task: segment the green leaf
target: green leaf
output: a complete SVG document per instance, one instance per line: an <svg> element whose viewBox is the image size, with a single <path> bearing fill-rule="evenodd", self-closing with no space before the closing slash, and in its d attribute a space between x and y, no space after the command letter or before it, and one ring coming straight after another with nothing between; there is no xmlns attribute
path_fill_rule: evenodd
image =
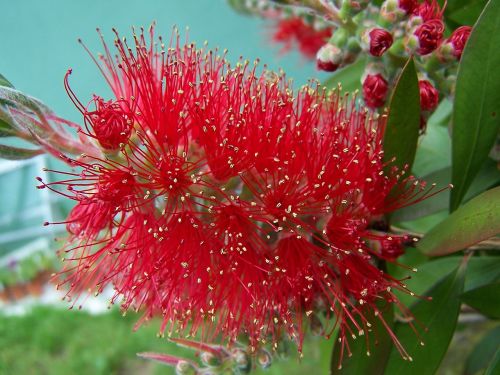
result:
<svg viewBox="0 0 500 375"><path fill-rule="evenodd" d="M465 293L461 296L463 302L464 302L488 317L496 318L500 318L500 298L498 298L500 290L500 281L494 283L488 284L483 286L469 291Z"/></svg>
<svg viewBox="0 0 500 375"><path fill-rule="evenodd" d="M15 135L15 131L12 129L8 123L4 121L0 118L0 137L6 137L13 136ZM1 117L1 113L0 115Z"/></svg>
<svg viewBox="0 0 500 375"><path fill-rule="evenodd" d="M389 103L389 111L384 138L384 159L388 161L395 157L396 161L390 165L395 165L402 169L406 164L410 172L415 156L420 124L420 99L418 81L414 61L410 58L403 69L397 81Z"/></svg>
<svg viewBox="0 0 500 375"><path fill-rule="evenodd" d="M343 374L348 375L366 374L377 375L383 375L385 366L388 360L393 344L392 340L386 328L380 319L372 315L367 317L368 321L372 322L374 332L376 332L376 343L375 340L375 334L368 335L369 345L368 349L365 337L361 336L354 340L350 341L349 345L353 356L347 359L345 353L341 368L339 370L339 364L341 345L334 345L334 349L331 358L331 366L330 375L339 375ZM385 323L392 327L394 319L394 309L391 304L390 308L384 307L384 311L382 315ZM370 351L370 355L366 354Z"/></svg>
<svg viewBox="0 0 500 375"><path fill-rule="evenodd" d="M490 363L490 364L484 375L498 375L500 372L500 350L499 348L496 352L494 357Z"/></svg>
<svg viewBox="0 0 500 375"><path fill-rule="evenodd" d="M461 7L456 8L450 12L447 18L461 25L470 25L474 24L480 15L487 1L485 0L481 0L471 1L467 0L462 2Z"/></svg>
<svg viewBox="0 0 500 375"><path fill-rule="evenodd" d="M1 73L0 76L0 86L4 86L12 88L14 88L14 87Z"/></svg>
<svg viewBox="0 0 500 375"><path fill-rule="evenodd" d="M441 119L436 118L434 114L429 120L425 135L420 137L412 171L412 173L418 176L423 176L444 168L451 166L451 143L449 133L447 127L440 125L443 123L437 122Z"/></svg>
<svg viewBox="0 0 500 375"><path fill-rule="evenodd" d="M422 263L421 261L409 261L409 257L406 255L399 261L410 267L418 269L416 273L411 273L406 269L394 265L391 269L391 276L399 279L403 279L412 276L405 283L410 290L417 295L422 295L434 285L444 274L448 274L458 267L462 258L461 256L451 256L438 258L434 258L430 261ZM468 263L465 280L464 291L471 290L500 279L500 257L490 256L471 257ZM410 306L418 301L415 297L401 291L394 291L398 298L404 305Z"/></svg>
<svg viewBox="0 0 500 375"><path fill-rule="evenodd" d="M467 359L465 368L464 375L473 375L477 374L480 370L485 370L489 363L494 358L495 352L500 346L500 325L488 332L474 348L474 349Z"/></svg>
<svg viewBox="0 0 500 375"><path fill-rule="evenodd" d="M500 44L500 1L490 0L476 23L464 50L459 67L456 86L453 117L452 152L452 182L455 187L450 196L450 210L454 211L458 208L480 167L485 161L498 133L500 125L500 81L498 77L498 68L500 64L500 54L497 49Z"/></svg>
<svg viewBox="0 0 500 375"><path fill-rule="evenodd" d="M427 294L433 300L419 300L411 309L416 320L426 327L426 331L421 333L423 345L421 345L420 340L407 322L398 322L394 329L395 334L412 359L411 361L403 360L400 354L396 349L392 350L384 375L398 375L402 374L409 375L434 374L438 368L447 350L455 329L460 308L459 295L463 292L465 269L464 262L459 268L439 281Z"/></svg>
<svg viewBox="0 0 500 375"><path fill-rule="evenodd" d="M417 243L417 248L421 250L423 253L431 256L444 255L465 249L470 246L489 238L499 233L500 227L500 187L496 187L481 194L465 204L435 227L426 234L422 240Z"/></svg>
<svg viewBox="0 0 500 375"><path fill-rule="evenodd" d="M391 217L393 222L399 222L413 220L447 209L449 200L450 190L446 190L434 196L409 207L404 208L395 212ZM500 174L496 163L492 159L487 159L474 180L464 200L466 202L487 189L498 185L500 181ZM447 167L434 172L421 178L428 183L435 183L438 188L444 187L450 183L451 179L451 168Z"/></svg>
<svg viewBox="0 0 500 375"><path fill-rule="evenodd" d="M348 92L352 93L356 91L361 89L361 77L364 71L366 63L366 59L360 58L355 62L337 71L329 78L323 83L324 86L331 89L336 89L339 83L341 84L343 92Z"/></svg>
<svg viewBox="0 0 500 375"><path fill-rule="evenodd" d="M14 147L10 146L0 145L0 158L11 160L17 160L28 159L33 157L44 153L44 151L39 149L29 149Z"/></svg>

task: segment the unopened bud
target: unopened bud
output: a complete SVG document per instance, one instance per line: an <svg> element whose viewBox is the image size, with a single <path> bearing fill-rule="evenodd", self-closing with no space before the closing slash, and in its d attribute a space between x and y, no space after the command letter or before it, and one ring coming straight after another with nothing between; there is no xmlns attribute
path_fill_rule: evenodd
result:
<svg viewBox="0 0 500 375"><path fill-rule="evenodd" d="M441 42L444 30L444 23L440 20L436 19L424 22L422 25L418 26L413 34L418 38L418 44L417 53L421 55L426 55L431 53L438 47Z"/></svg>
<svg viewBox="0 0 500 375"><path fill-rule="evenodd" d="M196 375L197 371L197 369L190 363L186 361L182 360L177 363L177 364L175 368L176 374L177 375Z"/></svg>
<svg viewBox="0 0 500 375"><path fill-rule="evenodd" d="M420 95L420 99L421 109L425 111L433 111L437 106L439 102L439 93L437 89L432 85L432 83L427 80L420 80L419 83Z"/></svg>
<svg viewBox="0 0 500 375"><path fill-rule="evenodd" d="M261 349L258 355L257 359L260 366L265 369L271 366L272 362L272 356L267 350L263 349Z"/></svg>
<svg viewBox="0 0 500 375"><path fill-rule="evenodd" d="M247 353L241 349L234 349L231 354L234 361L239 370L245 372L249 371L251 368L251 361Z"/></svg>
<svg viewBox="0 0 500 375"><path fill-rule="evenodd" d="M469 26L461 26L454 31L448 39L446 43L451 45L453 49L453 54L458 61L460 59L464 48L470 35L472 28Z"/></svg>
<svg viewBox="0 0 500 375"><path fill-rule="evenodd" d="M341 50L333 44L328 43L321 47L317 54L317 69L332 72L338 69L343 59L343 54Z"/></svg>
<svg viewBox="0 0 500 375"><path fill-rule="evenodd" d="M376 108L380 107L384 105L386 96L388 91L388 83L385 79L381 74L368 74L363 82L363 95L365 102L367 106L372 108Z"/></svg>
<svg viewBox="0 0 500 375"><path fill-rule="evenodd" d="M368 32L367 35L369 49L370 55L380 57L392 46L393 42L393 38L391 33L384 29L380 28L374 28Z"/></svg>
<svg viewBox="0 0 500 375"><path fill-rule="evenodd" d="M205 366L214 367L219 366L221 363L220 359L216 356L213 354L209 352L202 352L200 356L200 358L203 364L207 365Z"/></svg>

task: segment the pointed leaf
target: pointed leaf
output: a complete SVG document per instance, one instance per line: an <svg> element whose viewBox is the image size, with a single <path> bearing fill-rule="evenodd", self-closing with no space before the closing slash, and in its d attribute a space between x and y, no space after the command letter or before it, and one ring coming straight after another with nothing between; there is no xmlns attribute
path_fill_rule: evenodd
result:
<svg viewBox="0 0 500 375"><path fill-rule="evenodd" d="M500 290L500 282L496 282L494 283L488 284L478 288L468 291L461 296L463 302L477 310L483 314L489 317L496 318L500 318L500 300L499 296Z"/></svg>
<svg viewBox="0 0 500 375"><path fill-rule="evenodd" d="M17 160L28 159L44 153L44 151L39 149L29 149L14 147L10 146L0 145L0 158L11 160Z"/></svg>
<svg viewBox="0 0 500 375"><path fill-rule="evenodd" d="M444 255L465 249L470 246L487 239L500 233L500 187L497 187L481 194L465 204L426 234L422 240L417 243L417 247L424 253L431 256Z"/></svg>
<svg viewBox="0 0 500 375"><path fill-rule="evenodd" d="M360 336L355 340L350 341L349 345L352 353L352 357L344 358L340 369L339 364L341 345L334 345L334 348L331 359L331 366L330 375L339 375L343 374L348 375L366 374L379 375L383 375L385 366L388 360L393 344L386 328L380 319L373 315L367 317L374 327L372 334L368 336L369 343L369 348L367 348L365 336ZM384 321L392 328L394 317L394 310L392 304L389 308L385 309L383 316ZM375 340L375 333L376 335L376 343Z"/></svg>
<svg viewBox="0 0 500 375"><path fill-rule="evenodd" d="M490 364L484 375L498 375L500 372L500 350L499 348L496 352L494 357L490 363Z"/></svg>
<svg viewBox="0 0 500 375"><path fill-rule="evenodd" d="M424 200L416 204L397 211L391 216L393 222L409 221L447 209L449 200L450 190L448 189L432 197ZM500 174L498 170L497 163L488 158L478 173L464 199L465 202L492 187L497 186L500 182ZM451 168L447 167L436 171L422 177L422 180L431 183L435 183L437 187L444 187L450 184L451 178Z"/></svg>
<svg viewBox="0 0 500 375"><path fill-rule="evenodd" d="M195 364L190 361L183 358L177 357L171 355L160 353L147 352L143 352L141 353L137 353L137 357L138 356L142 358L153 360L167 365L175 367L180 361L187 362L193 365L194 366Z"/></svg>
<svg viewBox="0 0 500 375"><path fill-rule="evenodd" d="M12 88L14 88L14 87L1 73L0 76L0 86L4 86Z"/></svg>
<svg viewBox="0 0 500 375"><path fill-rule="evenodd" d="M484 371L494 357L496 349L500 347L500 325L487 333L475 347L471 354L469 356L467 360L465 368L464 375L474 375L482 370Z"/></svg>
<svg viewBox="0 0 500 375"><path fill-rule="evenodd" d="M463 53L459 67L456 86L453 117L452 152L452 182L455 187L450 196L450 210L454 211L458 208L480 167L485 161L498 133L500 125L500 81L498 77L498 68L500 64L500 54L497 49L500 44L500 1L490 0L486 6L474 27Z"/></svg>
<svg viewBox="0 0 500 375"><path fill-rule="evenodd" d="M395 334L412 359L411 361L402 359L398 351L393 348L384 375L398 375L402 374L409 375L434 374L438 368L447 350L455 329L461 304L459 298L464 286L465 262L460 267L439 281L426 295L431 296L432 300L420 300L411 308L416 320L426 327L426 331L421 333L423 346L408 323L397 322L394 329Z"/></svg>
<svg viewBox="0 0 500 375"><path fill-rule="evenodd" d="M389 111L384 138L384 159L388 161L395 157L396 161L390 165L396 165L401 169L407 164L410 171L415 157L420 124L420 98L418 80L414 62L412 58L410 58L403 69L399 77L391 97L389 107Z"/></svg>

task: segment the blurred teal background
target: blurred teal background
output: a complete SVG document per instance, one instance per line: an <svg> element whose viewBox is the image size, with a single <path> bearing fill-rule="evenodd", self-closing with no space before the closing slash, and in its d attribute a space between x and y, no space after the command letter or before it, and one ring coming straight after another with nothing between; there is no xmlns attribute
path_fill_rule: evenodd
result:
<svg viewBox="0 0 500 375"><path fill-rule="evenodd" d="M111 47L113 39L112 27L117 28L122 36L131 37L130 26L149 26L153 20L157 22L157 33L163 35L167 41L173 26L177 25L181 31L189 27L190 39L200 45L207 39L211 48L217 47L229 49L229 59L234 61L241 55L250 60L259 58L272 69L283 68L296 82L296 87L311 77L317 77L318 73L312 64L293 52L284 55L279 53L280 46L269 43L270 23L255 17L246 17L235 12L222 0L146 0L142 1L116 0L99 1L95 0L77 1L49 0L44 1L30 0L11 2L2 0L0 29L1 43L0 72L12 82L15 87L42 100L60 115L75 121L80 120L79 114L69 101L63 87L64 74L69 67L74 68L70 84L82 99L90 98L92 93L104 93L105 84L93 62L77 42L80 37L92 51L101 52L102 48L95 30L99 26Z"/></svg>

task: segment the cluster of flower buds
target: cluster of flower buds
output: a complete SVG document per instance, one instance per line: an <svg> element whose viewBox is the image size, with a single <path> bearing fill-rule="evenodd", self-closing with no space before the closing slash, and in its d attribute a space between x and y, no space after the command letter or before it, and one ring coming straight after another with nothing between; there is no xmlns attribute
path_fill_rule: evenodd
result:
<svg viewBox="0 0 500 375"><path fill-rule="evenodd" d="M111 303L121 303L122 309L144 310L144 320L159 314L163 319L160 332L192 337L201 331L204 342L219 337L233 344L241 334L247 335L252 352L269 343L276 349L283 337L291 337L300 350L309 325L328 338L336 328L343 352L350 353L348 340L371 332L372 322L367 316L384 317L378 303L381 299L400 308L394 290L407 291L404 283L377 269L377 261L394 261L402 252L408 237L373 230L372 224L388 213L434 194L433 188L387 163L383 150L385 119L346 97L312 82L295 91L284 74L277 74L240 60L234 67L218 53L180 42L180 35L174 34L168 47L151 31L134 36L135 49L116 33L117 56L112 56L105 43L99 66L115 97L107 101L97 95L84 106L68 84L70 70L64 79L68 95L82 113L85 124L79 133L99 151L74 157L60 155L74 170L63 174L62 181L42 182L38 188L48 188L77 203L64 223L70 236L63 250L67 262L60 287L69 286L67 297L77 304L82 290L91 290L99 295L109 283L116 291ZM410 357L391 333L404 358ZM325 320L324 326L316 325L319 315Z"/></svg>
<svg viewBox="0 0 500 375"><path fill-rule="evenodd" d="M415 57L419 71L422 115L423 124L442 98L453 94L457 65L472 28L468 26L459 27L446 39L443 16L444 10L436 0L387 0L379 7L368 1L341 0L337 1L310 0L306 1L296 0L253 1L247 0L238 3L260 10L264 10L269 17L274 15L271 10L273 3L279 10L299 8L303 19L321 19L332 27L334 31L331 37L317 52L317 67L322 70L332 72L350 65L362 55L366 58L366 70L361 78L363 95L366 104L373 109L384 107L388 94L395 83L403 63L410 55ZM293 35L297 31L292 27L282 31Z"/></svg>
<svg viewBox="0 0 500 375"><path fill-rule="evenodd" d="M207 344L202 342L184 339L172 339L170 340L182 347L194 350L199 354L200 364L190 360L165 354L147 352L138 354L140 357L162 363L169 366L174 367L177 375L207 375L240 374L246 374L257 367L265 370L271 366L273 358L271 353L264 348L259 348L256 352L251 352L248 347L241 344L235 344L228 348L218 345Z"/></svg>

